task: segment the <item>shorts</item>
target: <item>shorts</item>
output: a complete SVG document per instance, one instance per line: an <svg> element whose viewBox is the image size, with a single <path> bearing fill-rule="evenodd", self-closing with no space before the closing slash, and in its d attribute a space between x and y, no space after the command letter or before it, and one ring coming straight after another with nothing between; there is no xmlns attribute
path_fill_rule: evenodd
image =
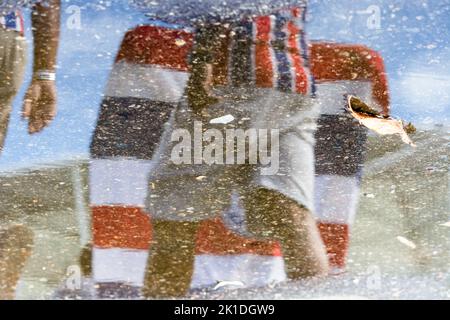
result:
<svg viewBox="0 0 450 320"><path fill-rule="evenodd" d="M8 126L12 103L22 84L26 65L26 40L18 32L4 29L5 28L0 27L0 152L3 148Z"/></svg>
<svg viewBox="0 0 450 320"><path fill-rule="evenodd" d="M243 194L250 188L264 188L276 191L294 200L309 210L313 210L314 158L314 136L319 108L315 107L311 98L298 94L281 92L275 89L251 88L229 88L216 90L220 102L208 108L201 114L195 113L183 102L173 112L154 158L155 166L149 176L149 193L147 201L147 209L154 219L181 221L199 221L219 216L230 207L233 193ZM270 153L273 162L268 165L259 161L249 163L251 150L257 150L261 145L261 140L249 139L246 150L245 163L201 163L202 153L196 155L196 146L194 142L185 144L192 146L184 149L190 156L191 162L176 164L173 158L177 159L180 142L185 143L184 139L178 139L179 133L195 141L197 132L202 132L204 138L212 133L216 133L214 141L219 146L225 146L228 130L254 130L259 133L258 139L265 135L260 133L260 129L267 130L268 149L278 151ZM224 155L229 151L224 147L222 151ZM278 139L272 137L271 133L278 135ZM233 159L237 160L235 147ZM195 165L195 160L201 161Z"/></svg>

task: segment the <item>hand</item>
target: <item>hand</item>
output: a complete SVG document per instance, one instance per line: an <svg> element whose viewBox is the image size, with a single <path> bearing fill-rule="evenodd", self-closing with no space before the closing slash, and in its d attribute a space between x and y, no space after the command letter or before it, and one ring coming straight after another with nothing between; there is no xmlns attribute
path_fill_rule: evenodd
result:
<svg viewBox="0 0 450 320"><path fill-rule="evenodd" d="M54 81L42 80L36 80L35 78L32 82L26 93L24 100L22 115L23 118L28 120L28 131L30 135L39 132L49 125L56 115L56 86Z"/></svg>

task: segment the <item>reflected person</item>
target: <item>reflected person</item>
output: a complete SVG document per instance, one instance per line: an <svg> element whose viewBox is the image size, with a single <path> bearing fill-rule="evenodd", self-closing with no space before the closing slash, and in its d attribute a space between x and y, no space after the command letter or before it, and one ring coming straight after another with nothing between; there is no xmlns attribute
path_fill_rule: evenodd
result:
<svg viewBox="0 0 450 320"><path fill-rule="evenodd" d="M32 21L34 40L34 50L33 73L31 83L26 93L23 104L23 117L28 120L28 130L30 134L39 132L48 125L54 117L56 112L56 95L55 76L57 51L59 38L60 0L49 0L35 3L32 7ZM13 101L21 87L26 67L26 60L27 50L24 35L24 24L22 12L18 7L4 13L5 8L0 7L0 154L4 145ZM16 286L21 272L30 254L33 241L33 233L25 226L14 226L10 227L0 226L0 299L13 299Z"/></svg>
<svg viewBox="0 0 450 320"><path fill-rule="evenodd" d="M322 111L318 123L315 152L316 161L315 200L315 212L321 234L325 244L333 273L341 273L346 271L347 258L350 246L351 232L358 210L367 137L367 129L360 124L348 114L345 108L347 102L343 97L348 94L357 96L368 103L379 112L385 115L389 115L389 88L383 58L381 54L363 45L320 41L311 43L311 51L312 70L316 81L318 105Z"/></svg>
<svg viewBox="0 0 450 320"><path fill-rule="evenodd" d="M60 0L47 0L33 4L31 17L33 30L34 46L33 72L30 85L24 98L22 116L28 120L28 130L30 134L39 132L51 123L56 113L56 88L55 81L57 50L59 41L60 17ZM0 16L0 152L3 148L7 131L13 101L22 84L26 67L27 46L24 36L24 26L23 15L21 9L17 8L11 12Z"/></svg>
<svg viewBox="0 0 450 320"><path fill-rule="evenodd" d="M190 58L190 73L184 99L173 113L168 130L164 134L159 152L155 157L156 165L150 175L150 189L147 205L152 218L154 235L143 292L146 297L175 296L184 295L188 290L193 271L195 242L199 224L203 221L219 215L229 207L232 193L237 192L247 215L248 233L262 239L273 239L280 242L285 260L287 274L290 280L325 275L328 269L326 254L313 216L314 138L316 112L310 97L312 84L307 65L303 24L305 5L297 8L275 10L264 16L243 15L236 19L197 23L194 45ZM180 162L173 161L178 143L177 134L183 132L190 137L195 137L198 124L202 132L227 132L234 129L246 131L253 128L270 132L279 132L279 140L271 140L272 150L279 149L279 172L263 175L261 163L250 161L251 155L246 154L244 163L224 164L221 158L229 150L220 150L220 143L213 151L217 157L212 163L206 163L202 148L200 159L195 156L191 163L189 155ZM180 152L182 158L191 151L191 141ZM255 139L248 140L248 150L255 149ZM214 146L212 139L203 137L201 141Z"/></svg>

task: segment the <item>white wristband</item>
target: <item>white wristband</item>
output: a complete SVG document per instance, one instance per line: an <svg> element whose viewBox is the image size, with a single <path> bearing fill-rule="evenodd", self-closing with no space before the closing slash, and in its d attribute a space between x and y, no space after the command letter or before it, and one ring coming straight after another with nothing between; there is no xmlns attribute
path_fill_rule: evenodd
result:
<svg viewBox="0 0 450 320"><path fill-rule="evenodd" d="M54 81L56 80L56 73L51 71L45 70L40 70L35 73L35 77L37 80Z"/></svg>

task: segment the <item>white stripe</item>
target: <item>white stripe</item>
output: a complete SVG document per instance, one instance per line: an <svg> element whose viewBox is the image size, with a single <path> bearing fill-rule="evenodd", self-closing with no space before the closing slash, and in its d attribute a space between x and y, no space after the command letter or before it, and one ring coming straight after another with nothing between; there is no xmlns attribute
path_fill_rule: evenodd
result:
<svg viewBox="0 0 450 320"><path fill-rule="evenodd" d="M303 19L298 19L302 21L302 23L299 29L300 30L299 35L300 36L297 42L298 47L299 45L299 50L300 54L303 64L303 69L306 75L307 83L306 82L307 90L307 94L312 94L313 76L309 67L307 67L310 58L310 55L307 48L305 53L305 50L303 47L303 41L308 47L308 40L304 31Z"/></svg>
<svg viewBox="0 0 450 320"><path fill-rule="evenodd" d="M281 282L287 279L285 271L284 261L282 257L263 256L252 254L245 254L241 255L230 255L226 256L206 255L197 255L195 261L195 266L191 288L201 288L215 286L218 282L227 281L238 281L243 283L246 288L266 286L275 282Z"/></svg>
<svg viewBox="0 0 450 320"><path fill-rule="evenodd" d="M252 35L251 54L251 80L253 84L256 84L256 52L257 34L258 30L256 21L252 21Z"/></svg>
<svg viewBox="0 0 450 320"><path fill-rule="evenodd" d="M315 178L315 206L316 218L321 222L353 225L356 214L359 200L360 190L359 179L355 177L347 177L335 175L322 175Z"/></svg>
<svg viewBox="0 0 450 320"><path fill-rule="evenodd" d="M287 278L285 271L284 261L282 257L261 256L252 254L244 254L242 255L229 255L225 256L207 255L199 255L195 256L194 271L191 286L192 289L209 287L215 286L218 282L225 281L241 281L247 288L265 286L277 282L285 281ZM144 283L144 278L148 260L148 250L105 249L93 248L93 278L95 282L100 283L122 282L139 287L142 287Z"/></svg>
<svg viewBox="0 0 450 320"><path fill-rule="evenodd" d="M123 61L115 64L113 69L105 92L106 96L117 97L127 97L142 98L150 100L171 103L177 103L183 95L189 77L188 72L178 71L159 67L152 65L143 65L133 64Z"/></svg>
<svg viewBox="0 0 450 320"><path fill-rule="evenodd" d="M306 75L306 82L307 80L306 87L306 93L310 95L312 94L312 88L314 80L313 81L313 76L309 67L307 67L307 60L306 62L303 54L301 54L301 58L303 63L303 70ZM309 55L306 55L308 58L309 60Z"/></svg>
<svg viewBox="0 0 450 320"><path fill-rule="evenodd" d="M95 206L108 205L123 205L137 207L144 207L148 188L148 174L153 166L153 162L151 161L124 159L110 159L92 160L90 164L89 174L90 184L90 204Z"/></svg>
<svg viewBox="0 0 450 320"><path fill-rule="evenodd" d="M93 265L93 278L95 282L102 283L121 282L136 286L142 286L144 282L144 278L148 255L148 250L114 249L104 249L94 248L92 261Z"/></svg>
<svg viewBox="0 0 450 320"><path fill-rule="evenodd" d="M330 81L317 83L317 101L321 108L321 114L328 114L332 115L344 113L345 102L344 95L346 94L350 94L358 97L370 105L373 105L372 92L372 85L370 81L356 81L339 80L335 81Z"/></svg>
<svg viewBox="0 0 450 320"><path fill-rule="evenodd" d="M16 16L16 31L21 32L21 33L25 31L22 28L23 24L22 13L21 15L20 11L16 10L15 14Z"/></svg>

